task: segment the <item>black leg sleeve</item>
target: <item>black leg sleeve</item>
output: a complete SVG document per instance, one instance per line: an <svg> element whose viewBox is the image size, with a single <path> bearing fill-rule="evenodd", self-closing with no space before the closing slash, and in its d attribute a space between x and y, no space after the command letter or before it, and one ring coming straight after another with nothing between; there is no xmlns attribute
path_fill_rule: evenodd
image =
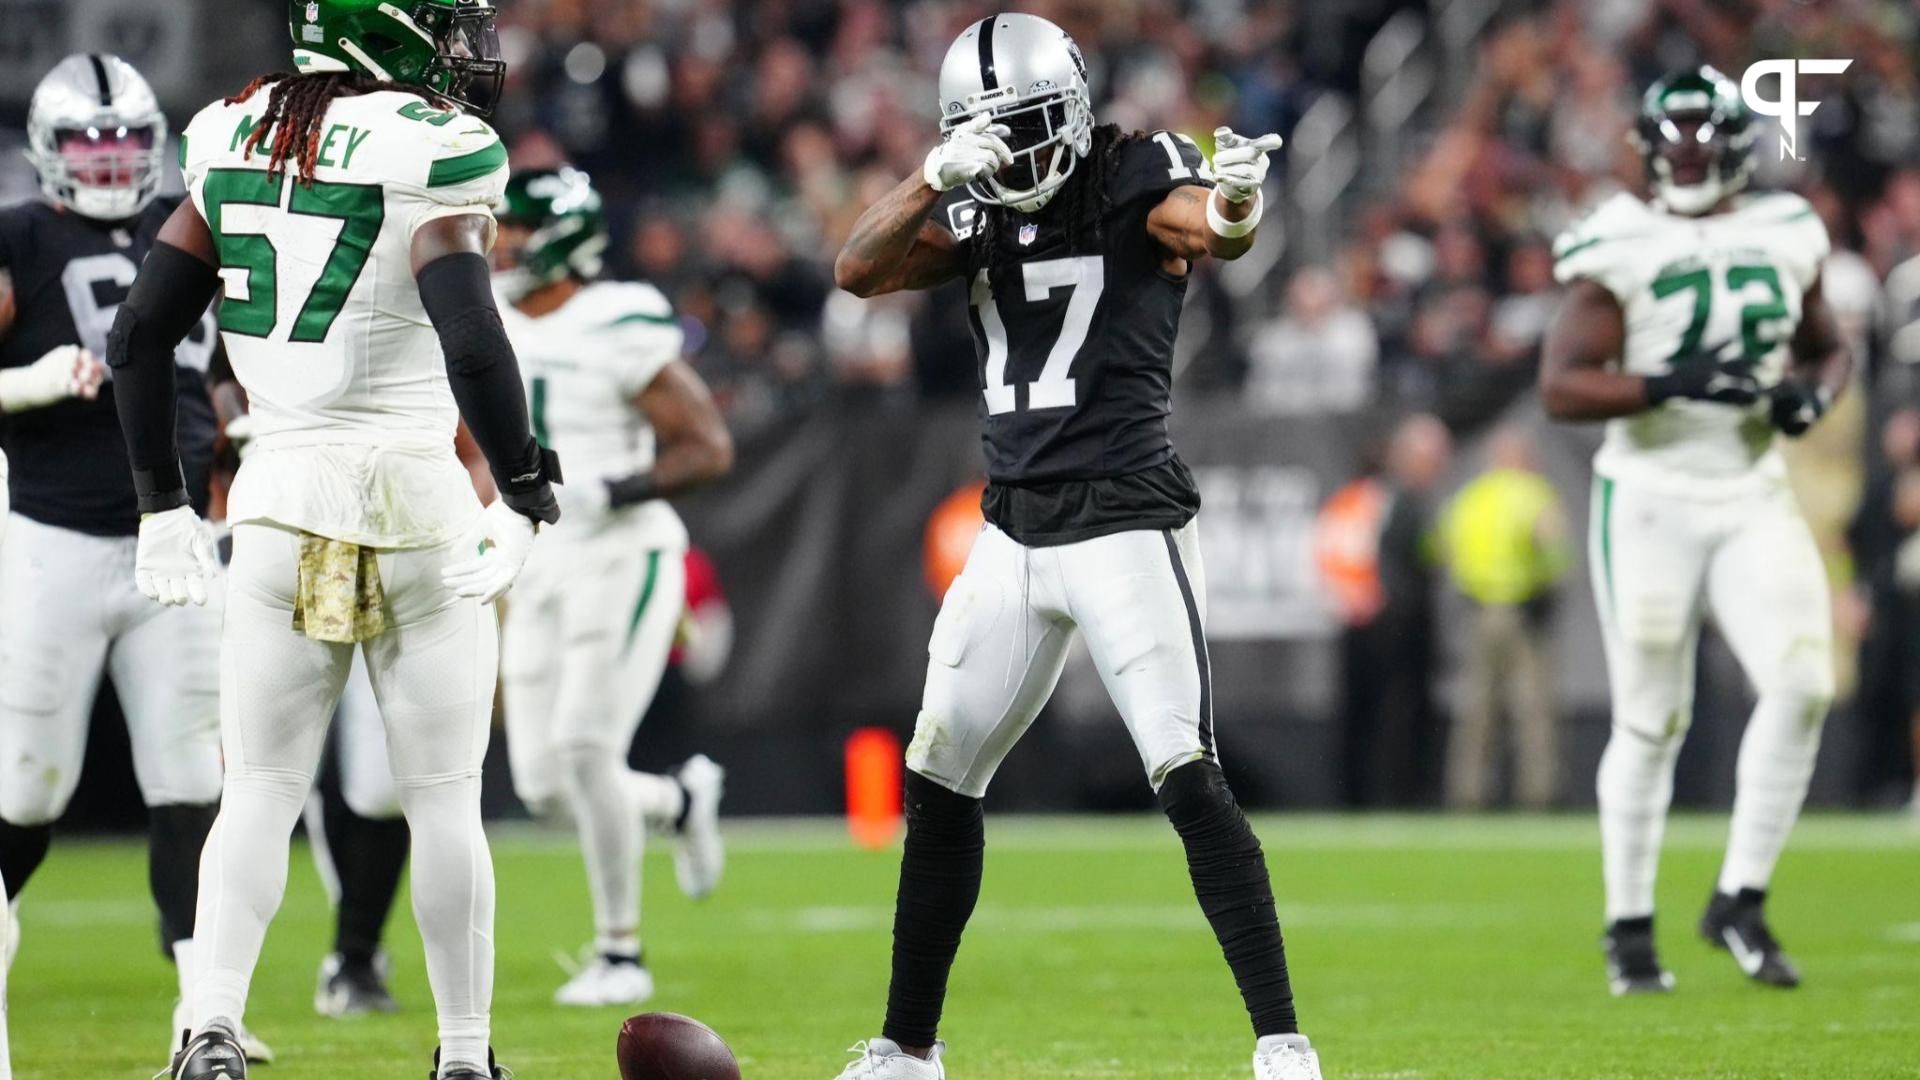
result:
<svg viewBox="0 0 1920 1080"><path fill-rule="evenodd" d="M381 820L360 817L338 796L324 800L324 819L329 849L334 852L340 887L334 949L350 964L371 964L381 945L385 926L397 892L410 849L410 834L404 818Z"/></svg>
<svg viewBox="0 0 1920 1080"><path fill-rule="evenodd" d="M201 853L218 810L217 804L196 805L176 804L149 807L149 874L151 891L160 914L161 949L170 956L174 941L193 938Z"/></svg>
<svg viewBox="0 0 1920 1080"><path fill-rule="evenodd" d="M981 802L950 791L909 770L905 783L905 812L907 828L896 908L891 982L883 1036L903 1046L922 1047L934 1044L952 963L979 894L984 854L984 818Z"/></svg>
<svg viewBox="0 0 1920 1080"><path fill-rule="evenodd" d="M1275 903L1261 846L1230 792L1217 763L1200 761L1172 770L1159 792L1162 806L1183 841L1196 896L1215 933L1248 1010L1257 1037L1298 1032L1298 1025Z"/></svg>
<svg viewBox="0 0 1920 1080"><path fill-rule="evenodd" d="M51 823L21 827L0 820L0 876L4 877L7 901L11 901L19 896L26 883L44 860L49 850L52 828Z"/></svg>

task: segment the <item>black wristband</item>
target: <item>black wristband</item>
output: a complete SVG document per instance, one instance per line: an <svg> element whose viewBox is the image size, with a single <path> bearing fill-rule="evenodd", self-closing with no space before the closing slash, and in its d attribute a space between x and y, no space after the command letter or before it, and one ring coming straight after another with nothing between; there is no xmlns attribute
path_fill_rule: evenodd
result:
<svg viewBox="0 0 1920 1080"><path fill-rule="evenodd" d="M1644 376L1644 382L1646 399L1650 406L1661 404L1673 398L1683 396L1682 377L1676 373Z"/></svg>
<svg viewBox="0 0 1920 1080"><path fill-rule="evenodd" d="M617 509L650 501L659 497L651 471L605 480L609 495L609 508Z"/></svg>
<svg viewBox="0 0 1920 1080"><path fill-rule="evenodd" d="M550 524L557 522L560 512L551 484L563 482L559 457L555 452L530 440L525 453L520 456L516 465L506 471L494 470L493 475L502 501L511 509L535 521Z"/></svg>
<svg viewBox="0 0 1920 1080"><path fill-rule="evenodd" d="M191 502L186 486L182 467L177 459L167 465L149 469L134 468L133 473L137 510L141 514L157 513L187 505Z"/></svg>

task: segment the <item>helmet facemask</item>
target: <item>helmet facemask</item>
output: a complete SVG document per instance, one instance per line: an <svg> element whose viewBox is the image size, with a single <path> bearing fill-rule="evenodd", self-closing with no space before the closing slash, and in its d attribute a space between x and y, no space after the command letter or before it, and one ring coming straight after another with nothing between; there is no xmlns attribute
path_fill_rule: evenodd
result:
<svg viewBox="0 0 1920 1080"><path fill-rule="evenodd" d="M1011 130L1005 140L1013 156L1012 163L969 186L969 192L981 203L1005 206L1026 214L1042 209L1071 177L1080 159L1091 151L1093 121L1085 90L1079 86L1039 87L1025 97L998 90L976 95L965 110L945 117L942 122L943 135L984 113Z"/></svg>
<svg viewBox="0 0 1920 1080"><path fill-rule="evenodd" d="M125 220L138 214L158 192L163 166L158 130L151 126L116 125L112 127L61 127L53 130L51 153L36 147L31 156L45 190L59 203L83 217L106 221Z"/></svg>
<svg viewBox="0 0 1920 1080"><path fill-rule="evenodd" d="M1661 80L1647 90L1630 140L1642 156L1646 177L1653 194L1671 211L1690 216L1707 213L1724 199L1745 187L1753 166L1751 151L1756 135L1747 110L1732 82L1709 66Z"/></svg>
<svg viewBox="0 0 1920 1080"><path fill-rule="evenodd" d="M501 54L495 21L496 11L484 2L462 4L453 11L433 5L422 5L416 17L438 43L438 52L424 79L440 95L479 115L488 116L497 105L504 90L506 66Z"/></svg>

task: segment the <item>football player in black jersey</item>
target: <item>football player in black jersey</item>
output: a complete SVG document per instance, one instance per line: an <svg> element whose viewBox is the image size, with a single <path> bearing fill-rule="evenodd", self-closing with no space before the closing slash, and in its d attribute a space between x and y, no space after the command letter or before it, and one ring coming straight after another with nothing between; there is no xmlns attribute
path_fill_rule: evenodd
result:
<svg viewBox="0 0 1920 1080"><path fill-rule="evenodd" d="M923 167L862 215L835 264L837 284L861 297L966 279L982 389L980 413L990 481L983 501L987 522L932 629L926 689L907 763L907 832L894 929L892 979L883 1036L862 1045L842 1080L938 1080L945 1075L936 1031L958 942L979 893L984 837L980 800L996 768L1051 695L1074 634L1082 633L1167 814L1185 843L1195 891L1231 966L1257 1035L1252 1071L1257 1080L1319 1080L1316 1054L1299 1030L1262 848L1224 782L1214 747L1194 479L1168 442L1173 347L1190 265L1201 257L1237 258L1253 244L1269 152L1281 144L1277 135L1250 141L1220 128L1211 167L1191 140L1169 132L1129 133L1093 123L1082 54L1061 28L1034 16L1007 13L971 25L950 48L938 77L944 138Z"/></svg>
<svg viewBox="0 0 1920 1080"><path fill-rule="evenodd" d="M0 210L0 426L10 464L11 513L0 563L0 873L13 904L48 851L51 828L73 794L84 759L90 712L103 667L115 684L128 728L136 774L151 826L151 888L160 912L161 946L179 966L182 987L191 975L198 861L221 791L217 660L222 611L216 598L205 607L160 607L132 587L138 522L134 489L104 360L108 330L155 236L179 200L157 198L167 126L152 91L136 69L112 55L78 54L62 60L40 83L29 106L29 154L45 197ZM203 508L217 427L205 379L217 343L210 313L176 352L181 449L196 499ZM264 1060L269 1052L254 1040L248 1052Z"/></svg>

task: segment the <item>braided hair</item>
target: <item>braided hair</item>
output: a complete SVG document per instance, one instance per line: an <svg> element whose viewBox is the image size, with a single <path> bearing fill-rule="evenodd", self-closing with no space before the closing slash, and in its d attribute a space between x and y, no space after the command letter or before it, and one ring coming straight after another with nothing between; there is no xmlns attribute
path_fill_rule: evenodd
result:
<svg viewBox="0 0 1920 1080"><path fill-rule="evenodd" d="M258 77L239 93L225 100L230 105L246 100L263 87L271 87L265 111L245 141L242 155L248 157L263 144L269 144L269 176L284 177L290 160L296 165L301 184L311 186L324 134L325 117L330 104L336 98L382 91L395 91L413 94L439 107L450 108L424 88L380 80L353 72L296 73L275 73Z"/></svg>
<svg viewBox="0 0 1920 1080"><path fill-rule="evenodd" d="M1093 128L1089 152L1055 198L1035 214L1043 219L1063 220L1069 232L1069 244L1077 251L1097 246L1102 239L1107 217L1112 209L1110 180L1117 174L1121 148L1126 144L1146 137L1144 132L1122 132L1118 125L1110 123ZM1011 211L1003 206L982 204L978 207L975 227L970 240L973 265L986 266L992 281L1007 280L1004 272L1013 260L996 240Z"/></svg>

